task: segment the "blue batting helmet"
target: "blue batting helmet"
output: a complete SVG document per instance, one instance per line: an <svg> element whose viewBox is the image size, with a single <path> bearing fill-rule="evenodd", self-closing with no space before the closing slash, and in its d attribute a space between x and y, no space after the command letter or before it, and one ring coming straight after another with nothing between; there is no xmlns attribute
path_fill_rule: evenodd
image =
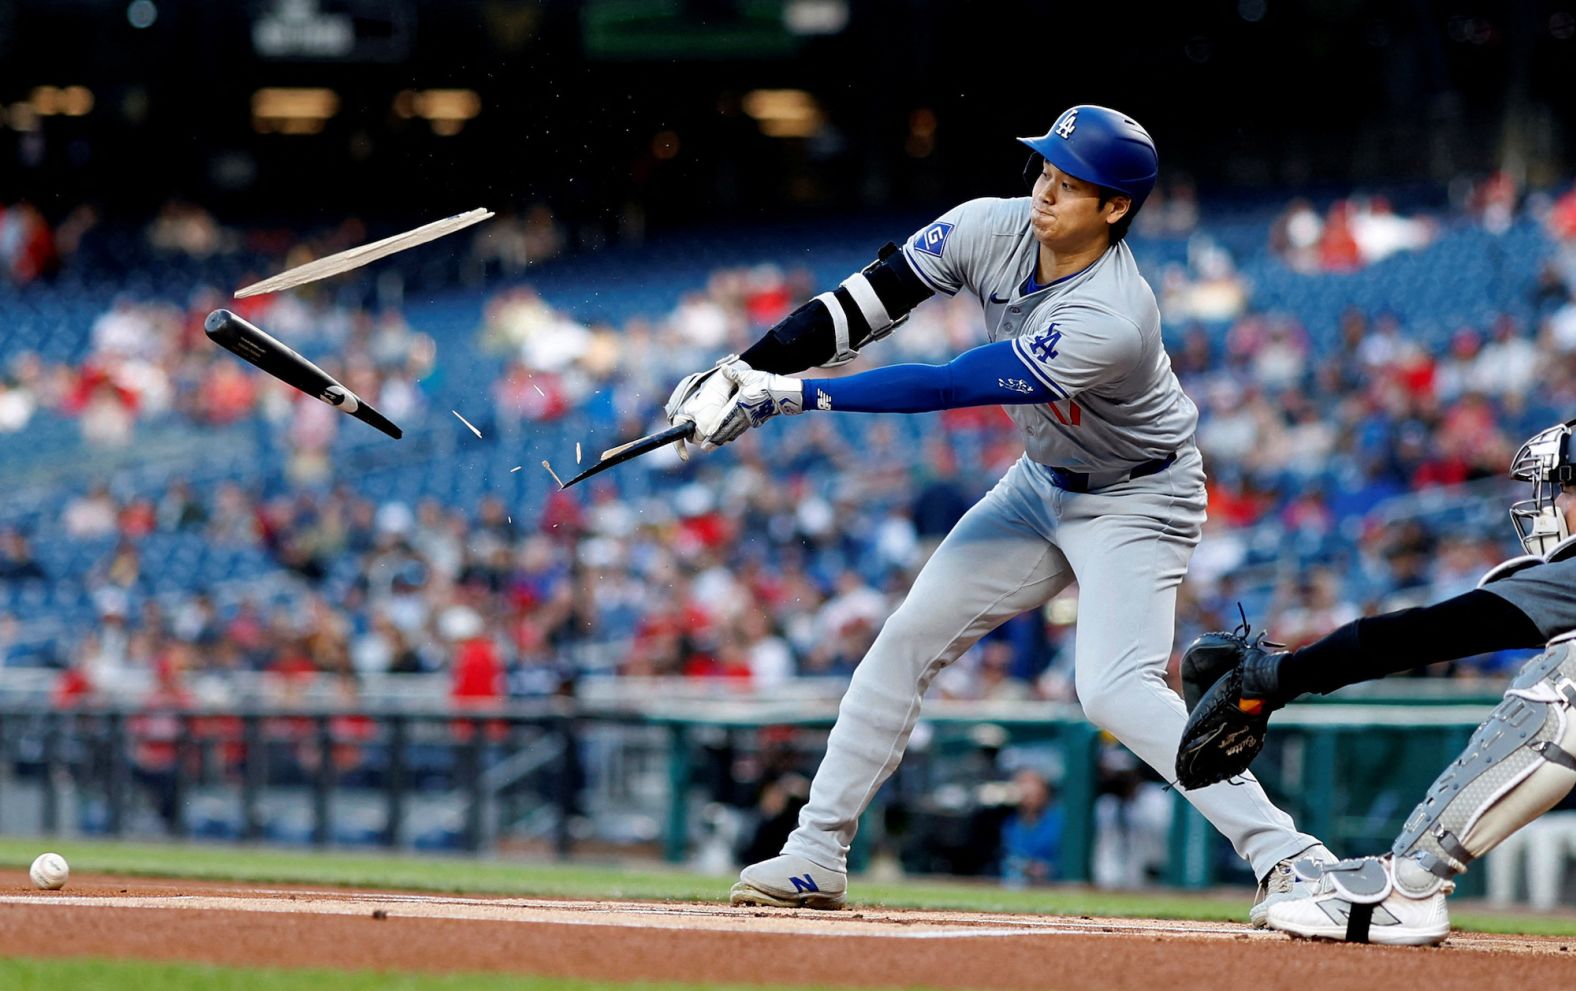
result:
<svg viewBox="0 0 1576 991"><path fill-rule="evenodd" d="M1091 105L1079 105L1064 111L1044 136L1017 139L1062 171L1085 181L1116 190L1131 197L1135 212L1154 188L1158 170L1158 158L1154 143L1147 131L1130 117L1112 109Z"/></svg>

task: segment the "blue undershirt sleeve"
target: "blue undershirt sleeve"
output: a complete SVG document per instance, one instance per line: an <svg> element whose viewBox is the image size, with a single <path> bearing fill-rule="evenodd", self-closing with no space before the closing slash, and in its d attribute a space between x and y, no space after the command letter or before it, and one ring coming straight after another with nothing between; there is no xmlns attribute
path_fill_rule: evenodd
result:
<svg viewBox="0 0 1576 991"><path fill-rule="evenodd" d="M1008 341L1000 341L971 349L945 365L905 364L884 367L837 379L804 379L805 408L826 411L915 413L985 405L1039 404L1060 398L1033 375Z"/></svg>

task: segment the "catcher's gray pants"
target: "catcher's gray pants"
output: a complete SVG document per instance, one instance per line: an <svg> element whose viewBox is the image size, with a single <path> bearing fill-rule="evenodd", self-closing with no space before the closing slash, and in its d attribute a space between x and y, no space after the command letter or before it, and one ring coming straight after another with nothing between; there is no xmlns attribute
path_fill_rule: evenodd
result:
<svg viewBox="0 0 1576 991"><path fill-rule="evenodd" d="M798 825L782 850L828 867L842 868L861 813L898 764L920 711L922 697L936 674L990 630L1018 613L1041 606L1075 578L1080 586L1075 652L1076 688L1086 715L1170 780L1187 712L1164 678L1174 638L1175 597L1205 517L1204 473L1197 450L1189 447L1168 470L1089 493L1058 489L1045 468L1024 457L963 518L937 549L854 673ZM1222 784L1183 794L1225 835L1261 879L1275 864L1317 843L1270 801L1257 781L1246 775L1243 785Z"/></svg>

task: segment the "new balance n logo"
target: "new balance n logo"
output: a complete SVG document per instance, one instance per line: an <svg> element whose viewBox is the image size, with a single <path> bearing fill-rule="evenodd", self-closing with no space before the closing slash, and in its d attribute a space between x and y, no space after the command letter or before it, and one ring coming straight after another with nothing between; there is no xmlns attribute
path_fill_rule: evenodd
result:
<svg viewBox="0 0 1576 991"><path fill-rule="evenodd" d="M801 877L790 875L789 879L794 887L796 893L802 894L807 893L819 893L819 889L811 875L807 874Z"/></svg>
<svg viewBox="0 0 1576 991"><path fill-rule="evenodd" d="M1352 903L1338 899L1328 899L1316 904L1333 923L1349 927L1354 907ZM1400 925L1400 920L1381 904L1372 905L1371 925L1380 926Z"/></svg>

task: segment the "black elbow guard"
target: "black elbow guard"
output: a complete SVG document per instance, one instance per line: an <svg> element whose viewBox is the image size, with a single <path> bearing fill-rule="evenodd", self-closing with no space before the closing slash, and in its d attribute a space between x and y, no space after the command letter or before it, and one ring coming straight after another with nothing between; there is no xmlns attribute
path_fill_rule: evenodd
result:
<svg viewBox="0 0 1576 991"><path fill-rule="evenodd" d="M864 345L887 336L918 304L934 293L914 272L895 244L888 243L869 266L848 278L833 291L820 294L791 313L770 330L765 337L740 357L752 367L779 374L801 371L812 366L831 367L852 360Z"/></svg>

